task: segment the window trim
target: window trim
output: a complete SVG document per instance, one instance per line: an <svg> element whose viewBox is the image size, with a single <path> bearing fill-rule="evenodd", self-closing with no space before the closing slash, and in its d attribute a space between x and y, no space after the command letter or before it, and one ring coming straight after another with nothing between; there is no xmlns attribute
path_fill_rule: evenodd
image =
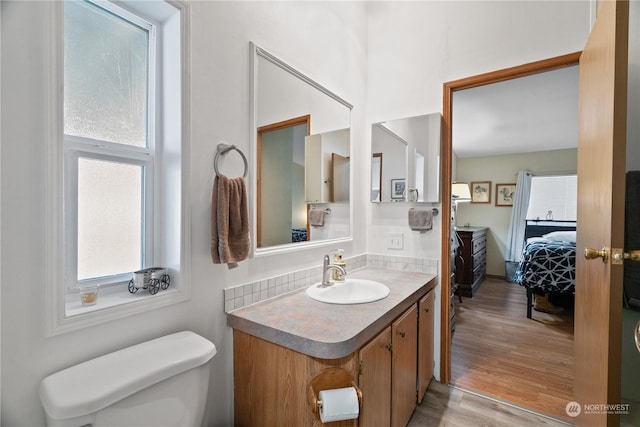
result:
<svg viewBox="0 0 640 427"><path fill-rule="evenodd" d="M176 278L172 277L172 287L177 284L176 290L163 292L151 297L71 316L65 315L66 289L64 278L63 252L64 232L63 197L64 180L62 169L65 154L64 147L63 99L64 63L63 51L64 43L64 15L63 2L44 2L43 7L45 32L47 36L47 55L45 59L45 75L50 76L46 82L46 127L48 131L48 140L45 144L46 156L46 223L44 249L46 253L45 271L48 278L44 284L45 336L49 337L160 308L188 300L191 294L190 265L190 205L189 201L190 117L190 82L189 78L190 50L190 5L182 0L156 0L171 8L170 14L179 20L180 57L177 65L180 75L180 96L181 100L179 128L181 157L179 165L180 169L179 206L179 218L176 226L179 230L180 239L176 262ZM158 124L154 123L148 130L155 132ZM158 249L160 242L154 242L154 249ZM167 108L164 104L159 104L161 109ZM158 229L158 223L153 226Z"/></svg>

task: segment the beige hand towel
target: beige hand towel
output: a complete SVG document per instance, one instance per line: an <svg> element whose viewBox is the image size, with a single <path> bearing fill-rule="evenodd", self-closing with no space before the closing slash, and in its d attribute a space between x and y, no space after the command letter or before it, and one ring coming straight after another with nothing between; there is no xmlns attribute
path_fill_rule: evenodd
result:
<svg viewBox="0 0 640 427"><path fill-rule="evenodd" d="M408 219L409 227L413 230L419 231L423 233L427 231L432 230L432 209L417 209L411 208L408 212Z"/></svg>
<svg viewBox="0 0 640 427"><path fill-rule="evenodd" d="M229 268L237 267L237 262L246 259L249 253L250 242L246 183L243 177L231 179L223 175L217 174L214 180L212 199L212 211L211 222L212 232L211 251L213 264L227 263Z"/></svg>
<svg viewBox="0 0 640 427"><path fill-rule="evenodd" d="M309 224L312 226L320 227L324 226L324 223L325 209L311 208L309 211Z"/></svg>

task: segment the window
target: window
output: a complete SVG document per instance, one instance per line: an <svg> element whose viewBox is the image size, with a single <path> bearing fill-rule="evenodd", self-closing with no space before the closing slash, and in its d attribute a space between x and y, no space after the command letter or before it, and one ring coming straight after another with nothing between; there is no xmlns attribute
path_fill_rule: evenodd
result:
<svg viewBox="0 0 640 427"><path fill-rule="evenodd" d="M532 176L531 189L527 219L546 219L576 221L577 203L577 175L561 175L557 176ZM551 212L551 218L546 217Z"/></svg>
<svg viewBox="0 0 640 427"><path fill-rule="evenodd" d="M153 248L154 196L153 189L156 152L161 147L154 134L155 104L150 94L156 93L154 56L156 49L155 26L124 10L108 3L97 4L86 1L68 1L64 9L64 115L65 239L65 277L68 290L75 290L80 283L94 282L101 285L129 280L130 272L152 265L154 258Z"/></svg>
<svg viewBox="0 0 640 427"><path fill-rule="evenodd" d="M184 175L188 172L188 142L182 123L188 123L188 94L183 77L188 75L188 4L180 1L126 1L81 0L55 3L51 10L53 58L49 65L52 111L59 111L59 121L52 121L52 132L60 138L48 147L50 157L48 191L50 196L49 270L56 279L47 284L47 334L52 335L186 300L189 296L188 272L183 261L189 257L189 247L185 231L189 229ZM147 292L129 293L128 285L132 272L146 267L165 267L170 275L170 286L154 296ZM99 285L98 302L95 306L81 306L78 288L83 284ZM63 95L56 90L64 82Z"/></svg>

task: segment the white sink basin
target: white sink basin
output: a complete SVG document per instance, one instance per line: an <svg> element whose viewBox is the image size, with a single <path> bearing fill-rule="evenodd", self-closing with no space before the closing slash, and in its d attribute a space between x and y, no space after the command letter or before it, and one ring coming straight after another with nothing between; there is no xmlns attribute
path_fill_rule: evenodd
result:
<svg viewBox="0 0 640 427"><path fill-rule="evenodd" d="M388 287L382 283L370 280L353 278L347 278L344 283L337 282L330 286L326 287L322 287L320 283L313 285L306 289L306 294L313 299L322 302L336 304L356 304L367 303L383 299L389 295L390 291Z"/></svg>

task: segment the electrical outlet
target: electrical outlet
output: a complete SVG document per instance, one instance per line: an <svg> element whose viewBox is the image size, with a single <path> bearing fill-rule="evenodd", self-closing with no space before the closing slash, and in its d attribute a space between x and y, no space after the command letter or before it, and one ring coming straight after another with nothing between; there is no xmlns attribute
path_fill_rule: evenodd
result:
<svg viewBox="0 0 640 427"><path fill-rule="evenodd" d="M390 232L392 233L388 233L388 235L387 242L388 240L387 248L390 249L403 249L403 233L401 232Z"/></svg>

